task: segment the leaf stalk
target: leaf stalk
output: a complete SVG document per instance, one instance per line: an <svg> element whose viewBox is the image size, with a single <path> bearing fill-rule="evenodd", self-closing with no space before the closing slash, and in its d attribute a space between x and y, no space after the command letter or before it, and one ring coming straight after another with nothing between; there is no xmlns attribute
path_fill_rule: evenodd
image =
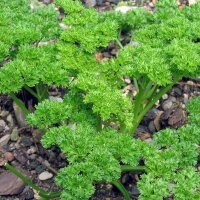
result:
<svg viewBox="0 0 200 200"><path fill-rule="evenodd" d="M60 191L56 192L54 192L50 193L46 192L32 182L27 178L21 174L18 170L10 165L11 164L5 163L4 166L18 177L24 182L37 191L41 198L42 197L44 199L51 199L55 198L60 197L61 193Z"/></svg>

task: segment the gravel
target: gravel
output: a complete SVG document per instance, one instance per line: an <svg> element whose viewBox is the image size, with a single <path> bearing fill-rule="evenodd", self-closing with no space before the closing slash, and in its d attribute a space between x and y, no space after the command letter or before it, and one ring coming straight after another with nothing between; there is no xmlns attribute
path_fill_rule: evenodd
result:
<svg viewBox="0 0 200 200"><path fill-rule="evenodd" d="M3 132L5 130L6 124L4 120L0 120L0 132Z"/></svg>
<svg viewBox="0 0 200 200"><path fill-rule="evenodd" d="M163 102L162 107L164 111L165 109L165 111L171 108L173 104L171 100L167 100Z"/></svg>
<svg viewBox="0 0 200 200"><path fill-rule="evenodd" d="M32 145L33 143L31 138L27 136L23 136L25 137L22 137L22 144L26 147L28 147Z"/></svg>
<svg viewBox="0 0 200 200"><path fill-rule="evenodd" d="M19 138L19 132L17 128L14 128L12 131L11 135L10 136L11 141L13 141L13 142L18 140Z"/></svg>
<svg viewBox="0 0 200 200"><path fill-rule="evenodd" d="M154 121L150 121L149 126L148 124L148 128L150 132L150 133L154 133L156 130L154 123Z"/></svg>
<svg viewBox="0 0 200 200"><path fill-rule="evenodd" d="M14 120L11 114L9 114L6 119L9 124L10 127L14 127L15 123L14 124Z"/></svg>
<svg viewBox="0 0 200 200"><path fill-rule="evenodd" d="M87 7L92 7L96 6L97 2L96 4L96 0L84 0L86 8Z"/></svg>
<svg viewBox="0 0 200 200"><path fill-rule="evenodd" d="M38 177L40 181L41 180L42 181L50 179L53 177L53 174L47 171L42 172L41 175L40 173Z"/></svg>
<svg viewBox="0 0 200 200"><path fill-rule="evenodd" d="M8 134L4 135L4 136L0 138L0 147L2 147L8 144L8 143L10 139L10 135Z"/></svg>

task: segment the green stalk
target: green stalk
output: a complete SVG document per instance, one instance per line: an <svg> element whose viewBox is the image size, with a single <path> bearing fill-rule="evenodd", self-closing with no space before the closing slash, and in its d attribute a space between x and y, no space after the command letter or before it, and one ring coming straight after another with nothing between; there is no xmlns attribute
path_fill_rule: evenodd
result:
<svg viewBox="0 0 200 200"><path fill-rule="evenodd" d="M42 100L48 99L49 97L48 90L47 92L48 88L46 85L42 84L41 83L41 87L42 93L41 91Z"/></svg>
<svg viewBox="0 0 200 200"><path fill-rule="evenodd" d="M44 100L44 99L48 99L48 94L47 89L45 85L41 83L40 83L36 85L36 90L38 98L39 103L40 102Z"/></svg>
<svg viewBox="0 0 200 200"><path fill-rule="evenodd" d="M131 200L131 198L128 192L125 187L121 184L121 182L117 180L118 181L113 181L112 184L123 194L124 198L124 200Z"/></svg>
<svg viewBox="0 0 200 200"><path fill-rule="evenodd" d="M30 114L30 111L29 111L21 100L17 98L15 94L11 92L10 94L9 92L9 95L14 101L22 110L26 115Z"/></svg>
<svg viewBox="0 0 200 200"><path fill-rule="evenodd" d="M139 115L139 111L143 109L143 99L144 93L145 91L141 89L140 88L139 92L136 97L135 101L133 102L134 104L134 114L133 125L134 123L135 122L138 115ZM142 109L141 107L142 105ZM131 133L132 135L132 132Z"/></svg>
<svg viewBox="0 0 200 200"><path fill-rule="evenodd" d="M17 170L13 167L7 163L5 163L4 166L18 177L24 182L37 191L41 198L42 197L44 199L51 199L55 198L60 197L61 193L60 191L58 192L54 192L50 193L46 192L37 186L33 183L27 178L24 176Z"/></svg>
<svg viewBox="0 0 200 200"><path fill-rule="evenodd" d="M138 166L134 167L127 165L122 165L121 168L122 172L138 171L146 171L147 168L144 166Z"/></svg>
<svg viewBox="0 0 200 200"><path fill-rule="evenodd" d="M153 97L151 98L153 99L149 99L150 101L145 107L142 111L136 118L136 119L134 118L135 121L134 122L133 128L132 128L131 132L134 134L135 131L145 115L153 106L165 93L171 89L171 87L181 78L177 78L173 83L168 85L169 86L164 87Z"/></svg>
<svg viewBox="0 0 200 200"><path fill-rule="evenodd" d="M136 78L133 78L134 84L135 87L137 92L139 92L139 88L138 83Z"/></svg>
<svg viewBox="0 0 200 200"><path fill-rule="evenodd" d="M36 85L35 88L36 88L36 92L38 97L38 101L40 101L41 95L40 97L40 92L39 85Z"/></svg>
<svg viewBox="0 0 200 200"><path fill-rule="evenodd" d="M116 41L120 48L123 48L123 46L119 39L116 39Z"/></svg>
<svg viewBox="0 0 200 200"><path fill-rule="evenodd" d="M38 99L39 99L39 98L36 92L31 89L30 87L26 86L23 87L31 94Z"/></svg>
<svg viewBox="0 0 200 200"><path fill-rule="evenodd" d="M159 86L156 84L150 89L150 90L147 94L147 100L151 100L154 96L155 95L157 90Z"/></svg>

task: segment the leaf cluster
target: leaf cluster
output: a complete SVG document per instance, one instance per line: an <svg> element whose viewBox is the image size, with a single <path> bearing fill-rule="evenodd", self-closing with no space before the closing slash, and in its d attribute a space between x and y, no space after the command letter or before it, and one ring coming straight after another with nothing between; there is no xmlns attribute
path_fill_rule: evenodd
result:
<svg viewBox="0 0 200 200"><path fill-rule="evenodd" d="M63 102L45 100L37 106L36 111L28 116L28 122L32 125L41 128L47 128L46 132L42 138L43 147L48 148L53 145L57 145L65 155L69 164L67 167L61 169L56 179L57 184L63 188L62 199L87 199L94 193L95 189L93 184L97 182L111 182L117 180L120 176L121 172L121 168L120 164L128 164L132 166L137 166L142 154L145 150L145 145L139 140L133 141L130 135L119 133L114 128L105 128L101 130L97 129L98 116L91 114L91 108L85 106L82 101L82 97L74 96L73 94L68 94L65 98ZM76 104L72 99L76 97ZM48 117L46 114L48 111ZM133 156L131 155L135 152Z"/></svg>
<svg viewBox="0 0 200 200"><path fill-rule="evenodd" d="M199 127L199 99L196 99L188 104L189 115L189 124L177 130L165 130L155 135L154 143L148 144L132 138L131 134L125 134L126 130L131 130L134 120L140 122L135 116L140 115L139 109L143 109L146 102L153 100L157 90L170 86L181 77L198 75L200 71L199 18L200 4L184 8L181 12L177 7L174 1L170 0L170 14L165 11L169 1L159 1L155 13L150 13L143 9L136 9L125 14L111 12L105 13L99 13L93 9L87 9L77 0L58 0L57 4L64 8L66 16L63 21L67 27L61 34L61 40L57 46L54 41L58 36L60 31L57 21L57 14L53 7L35 6L31 7L28 1L22 0L7 1L3 0L0 4L0 39L0 61L2 66L0 70L1 81L0 86L0 92L7 93L19 91L23 86L33 87L39 84L68 86L70 91L62 102L46 100L42 102L36 107L36 111L28 116L27 120L32 126L36 126L45 131L42 141L44 147L48 148L56 144L65 155L69 165L60 170L56 180L63 189L61 197L65 199L78 199L82 200L90 198L95 189L93 185L97 182L112 182L118 179L122 171L121 165L137 166L140 159L144 159L148 174L144 174L138 184L141 192L140 199L161 199L173 194L176 199L199 199L199 194L197 192L199 181L195 167L197 158ZM123 31L129 32L131 39L130 43L120 49L115 58L98 60L96 56L113 42L120 45L120 36ZM125 84L121 77L128 77L135 80L138 85L138 94L133 101L139 104L134 105L130 100L130 96L123 95L122 88ZM116 130L110 127L110 121L125 127L124 132ZM132 45L135 41L139 45ZM151 90L152 94L146 95ZM104 120L104 128L101 127ZM55 62L58 57L59 62Z"/></svg>
<svg viewBox="0 0 200 200"><path fill-rule="evenodd" d="M199 127L200 125L200 105L199 107L200 103L200 97L197 97L189 101L187 105L187 109L190 114L188 118L190 122L198 125Z"/></svg>
<svg viewBox="0 0 200 200"><path fill-rule="evenodd" d="M154 155L148 156L145 159L145 164L147 168L147 174L142 175L142 179L138 182L138 184L141 194L139 198L143 200L150 199L160 200L164 198L173 195L175 200L179 200L200 199L199 189L200 181L199 177L199 173L196 168L199 153L199 149L198 145L200 141L199 135L200 133L199 122L195 120L194 115L199 115L200 113L199 109L193 110L195 108L199 107L199 103L200 97L197 97L188 104L189 112L189 123L185 125L177 130L166 129L159 132L154 136L154 142L155 143L151 144L157 148Z"/></svg>
<svg viewBox="0 0 200 200"><path fill-rule="evenodd" d="M123 122L127 129L131 129L133 118L133 111L134 107L130 101L130 96L123 95L122 87L125 85L121 77L128 77L137 81L140 90L146 94L145 90L150 85L152 90L156 87L166 87L185 76L197 76L200 72L200 48L198 40L200 38L199 31L200 23L197 17L200 7L198 3L190 7L179 10L175 1L161 1L157 6L154 13L149 13L147 10L140 8L129 11L125 14L114 12L99 13L91 8L84 8L79 0L58 0L57 4L64 8L66 16L62 21L69 27L61 33L62 42L58 45L59 51L58 58L68 73L68 76L73 77L73 81L69 83L69 88L84 93L84 102L93 105L93 111L99 114L102 119L113 121L120 124ZM119 43L121 34L125 32L131 36L131 43L120 49L116 57L99 61L96 57L104 48L109 46L110 42ZM168 4L173 12L166 13ZM138 45L132 45L135 41Z"/></svg>
<svg viewBox="0 0 200 200"><path fill-rule="evenodd" d="M0 66L1 64L0 73L0 77L1 81L0 86L0 93L4 93L17 92L24 86L32 87L40 83L50 85L55 82L58 85L63 85L67 82L66 73L62 67L56 61L56 52L57 52L55 43L60 33L60 28L58 22L58 14L55 10L54 6L45 6L41 4L35 4L34 1L20 0L14 0L10 1L2 0L0 3Z"/></svg>
<svg viewBox="0 0 200 200"><path fill-rule="evenodd" d="M42 138L42 142L45 148L49 148L53 145L57 145L65 155L69 165L61 169L56 179L58 185L63 188L62 199L87 199L95 192L94 184L97 182L111 182L116 180L120 177L121 169L121 165L125 164L133 167L137 166L142 157L145 161L145 165L147 169L147 174L144 174L138 184L141 194L139 198L143 200L152 199L160 200L173 194L175 199L199 199L198 189L199 183L199 175L195 167L197 163L199 138L200 131L197 123L190 117L191 121L186 125L176 130L167 129L159 132L154 136L153 143L148 144L139 140L134 139L130 136L108 127L101 130L97 130L97 116L91 114L91 107L86 107L82 101L82 96L77 96L71 93L65 97L64 102L49 101L45 101L39 104L36 111L28 117L30 124L43 128L45 124L48 125L48 129ZM191 101L188 105L190 116L200 113L195 109L199 104L199 97ZM76 104L72 99L76 96ZM75 126L70 125L75 122ZM65 123L61 123L64 119ZM49 114L47 118L47 111ZM50 113L49 109L52 109Z"/></svg>

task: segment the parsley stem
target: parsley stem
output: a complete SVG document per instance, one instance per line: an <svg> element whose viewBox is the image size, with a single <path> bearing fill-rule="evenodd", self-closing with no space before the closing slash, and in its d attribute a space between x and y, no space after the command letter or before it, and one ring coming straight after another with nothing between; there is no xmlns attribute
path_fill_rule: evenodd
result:
<svg viewBox="0 0 200 200"><path fill-rule="evenodd" d="M133 78L134 84L135 87L137 92L139 92L139 88L138 83L136 78Z"/></svg>
<svg viewBox="0 0 200 200"><path fill-rule="evenodd" d="M121 182L117 180L118 181L113 181L112 184L123 194L124 198L124 200L131 200L131 198L128 192Z"/></svg>
<svg viewBox="0 0 200 200"><path fill-rule="evenodd" d="M33 91L30 87L26 86L23 87L31 94L38 99L39 98L36 92Z"/></svg>
<svg viewBox="0 0 200 200"><path fill-rule="evenodd" d="M38 98L39 103L40 102L46 99L48 99L49 95L48 94L47 89L45 85L41 83L40 83L36 85L36 90Z"/></svg>
<svg viewBox="0 0 200 200"><path fill-rule="evenodd" d="M30 112L26 107L22 101L18 98L17 97L12 91L10 94L9 92L9 95L14 101L22 110L26 115L30 114Z"/></svg>
<svg viewBox="0 0 200 200"><path fill-rule="evenodd" d="M166 92L170 90L175 83L181 78L179 77L172 82L172 83L165 87L161 87L163 88L156 94L155 94L154 98L152 95L152 99L148 99L150 100L149 102L140 113L135 119L134 117L133 129L132 127L131 133L135 134L135 131L145 115L153 106Z"/></svg>
<svg viewBox="0 0 200 200"><path fill-rule="evenodd" d="M37 191L41 198L42 197L44 199L52 199L58 197L60 197L61 193L60 191L56 192L54 192L50 193L46 192L40 188L32 182L27 178L24 176L16 169L9 164L7 163L5 163L4 166L18 177L24 182Z"/></svg>
<svg viewBox="0 0 200 200"><path fill-rule="evenodd" d="M116 41L120 48L123 48L123 46L119 39L116 39Z"/></svg>

